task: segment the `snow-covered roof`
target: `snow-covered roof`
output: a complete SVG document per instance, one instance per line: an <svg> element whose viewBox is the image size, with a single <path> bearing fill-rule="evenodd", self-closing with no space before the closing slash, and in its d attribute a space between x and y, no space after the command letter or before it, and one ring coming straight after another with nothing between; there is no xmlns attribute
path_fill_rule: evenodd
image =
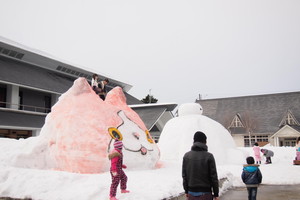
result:
<svg viewBox="0 0 300 200"><path fill-rule="evenodd" d="M241 118L241 119L248 122L248 124L252 124L252 128L254 132L263 134L270 133L274 133L280 129L279 125L288 109L294 114L295 119L300 120L300 91L296 92L292 92L272 94L260 95L237 97L223 98L213 99L197 100L196 102L200 104L203 108L203 114L221 123L223 126L228 127L233 118L234 118L238 112ZM236 134L240 134L245 133L246 129L241 130L241 128L234 128L236 129L230 133Z"/></svg>
<svg viewBox="0 0 300 200"><path fill-rule="evenodd" d="M144 104L130 105L131 108L143 108L148 107L152 108L157 107L166 107L167 109L167 111L172 111L176 108L177 104L178 103L151 103L149 104Z"/></svg>
<svg viewBox="0 0 300 200"><path fill-rule="evenodd" d="M128 92L132 87L132 85L122 82L111 77L103 74L94 70L89 69L86 67L79 66L63 60L54 56L48 54L39 50L34 49L18 43L16 42L0 36L0 56L2 56L21 61L21 62L33 65L59 73L70 76L75 78L80 77L84 77L91 81L91 77L94 73L98 74L100 79L108 78L110 81L109 85L112 87L118 86L122 87L125 92Z"/></svg>
<svg viewBox="0 0 300 200"><path fill-rule="evenodd" d="M141 118L145 124L148 130L151 130L154 126L160 119L166 111L173 111L177 105L176 103L152 103L150 104L143 104L129 105Z"/></svg>

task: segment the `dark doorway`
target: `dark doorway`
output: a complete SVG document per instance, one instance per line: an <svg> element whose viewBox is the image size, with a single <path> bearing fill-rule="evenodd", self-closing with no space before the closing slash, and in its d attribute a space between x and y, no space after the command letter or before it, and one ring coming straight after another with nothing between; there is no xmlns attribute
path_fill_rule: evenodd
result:
<svg viewBox="0 0 300 200"><path fill-rule="evenodd" d="M0 85L0 107L6 107L6 94L7 90L5 85Z"/></svg>
<svg viewBox="0 0 300 200"><path fill-rule="evenodd" d="M49 113L51 110L51 96L45 96L45 113Z"/></svg>

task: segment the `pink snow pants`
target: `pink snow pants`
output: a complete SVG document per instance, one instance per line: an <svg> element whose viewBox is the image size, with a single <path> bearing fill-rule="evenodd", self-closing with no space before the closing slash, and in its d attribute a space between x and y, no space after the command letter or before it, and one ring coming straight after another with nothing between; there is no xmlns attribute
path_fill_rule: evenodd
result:
<svg viewBox="0 0 300 200"><path fill-rule="evenodd" d="M261 156L259 155L255 155L255 160L257 161L261 161Z"/></svg>
<svg viewBox="0 0 300 200"><path fill-rule="evenodd" d="M300 151L297 151L296 154L296 160L300 160Z"/></svg>
<svg viewBox="0 0 300 200"><path fill-rule="evenodd" d="M115 176L112 175L112 173L111 173L112 179L112 183L110 189L110 197L114 197L116 196L117 188L120 182L121 182L121 190L125 190L127 187L127 177L124 172L123 170L119 170L117 175Z"/></svg>

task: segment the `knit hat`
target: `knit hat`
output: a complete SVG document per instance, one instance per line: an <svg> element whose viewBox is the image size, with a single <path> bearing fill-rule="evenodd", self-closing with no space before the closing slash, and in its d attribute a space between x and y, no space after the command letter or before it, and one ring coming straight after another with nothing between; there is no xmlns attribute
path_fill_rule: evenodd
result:
<svg viewBox="0 0 300 200"><path fill-rule="evenodd" d="M115 140L114 144L114 148L117 149L122 149L123 145L122 141L116 140Z"/></svg>
<svg viewBox="0 0 300 200"><path fill-rule="evenodd" d="M199 131L197 131L194 135L194 143L197 142L206 143L207 138L205 134L203 132Z"/></svg>
<svg viewBox="0 0 300 200"><path fill-rule="evenodd" d="M246 160L247 164L254 164L255 162L253 157L251 156L247 157Z"/></svg>

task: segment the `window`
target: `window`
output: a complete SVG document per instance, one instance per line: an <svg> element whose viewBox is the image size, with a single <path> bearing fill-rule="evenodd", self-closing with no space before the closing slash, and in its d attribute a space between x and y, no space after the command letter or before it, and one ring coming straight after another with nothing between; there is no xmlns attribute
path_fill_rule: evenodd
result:
<svg viewBox="0 0 300 200"><path fill-rule="evenodd" d="M298 122L292 113L291 110L288 110L282 120L279 126L282 127L280 126L289 125L296 125L300 126L299 122Z"/></svg>
<svg viewBox="0 0 300 200"><path fill-rule="evenodd" d="M250 147L249 139L244 139L244 146L246 147Z"/></svg>
<svg viewBox="0 0 300 200"><path fill-rule="evenodd" d="M268 135L251 135L251 139L249 141L249 136L244 136L244 145L245 147L249 147L254 145L254 143L259 142L264 143L269 142L268 137L269 139ZM250 142L251 140L251 144Z"/></svg>
<svg viewBox="0 0 300 200"><path fill-rule="evenodd" d="M10 51L7 49L3 49L2 53L8 55Z"/></svg>
<svg viewBox="0 0 300 200"><path fill-rule="evenodd" d="M74 75L81 77L84 77L88 79L92 79L92 76L91 76L87 74L81 73L75 70L70 69L66 67L60 66L59 65L56 69L60 71L68 73Z"/></svg>
<svg viewBox="0 0 300 200"><path fill-rule="evenodd" d="M23 58L24 54L22 53L20 53L16 51L11 50L1 47L0 48L0 53L7 55L14 58L21 59Z"/></svg>
<svg viewBox="0 0 300 200"><path fill-rule="evenodd" d="M244 146L247 147L253 146L253 145L255 142L254 138L253 140L251 136L251 139L249 139L249 136L244 136ZM251 145L250 143L251 140Z"/></svg>
<svg viewBox="0 0 300 200"><path fill-rule="evenodd" d="M14 57L16 57L17 53L16 51L10 51L9 56Z"/></svg>
<svg viewBox="0 0 300 200"><path fill-rule="evenodd" d="M256 141L259 142L268 142L268 136L266 135L258 135L260 136L256 136Z"/></svg>
<svg viewBox="0 0 300 200"><path fill-rule="evenodd" d="M24 54L20 53L19 52L16 56L16 58L21 59L23 58Z"/></svg>
<svg viewBox="0 0 300 200"><path fill-rule="evenodd" d="M281 138L281 144L280 142L281 146L296 146L296 142L297 138Z"/></svg>
<svg viewBox="0 0 300 200"><path fill-rule="evenodd" d="M239 114L237 114L232 121L229 127L230 128L244 127L243 123L241 122L241 118Z"/></svg>

